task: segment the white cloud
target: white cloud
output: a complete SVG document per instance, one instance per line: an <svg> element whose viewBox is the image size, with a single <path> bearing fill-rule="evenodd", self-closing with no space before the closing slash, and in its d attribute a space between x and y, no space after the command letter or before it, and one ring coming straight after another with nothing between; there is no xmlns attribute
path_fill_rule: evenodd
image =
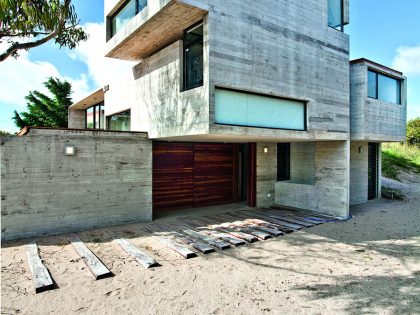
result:
<svg viewBox="0 0 420 315"><path fill-rule="evenodd" d="M420 45L411 47L406 46L402 46L397 49L395 58L394 58L392 66L396 69L403 72L405 75L409 75L413 76L420 75Z"/></svg>
<svg viewBox="0 0 420 315"><path fill-rule="evenodd" d="M87 76L83 73L77 78L64 77L53 64L49 62L33 61L29 60L29 51L21 51L19 59L11 58L11 57L0 63L0 103L21 110L26 107L25 97L29 91L36 90L43 92L47 92L43 84L49 76L55 77L66 80L72 84L73 90L73 99L84 97L90 90Z"/></svg>
<svg viewBox="0 0 420 315"><path fill-rule="evenodd" d="M117 78L122 76L122 74L129 72L136 63L104 57L105 45L105 29L103 23L87 23L83 26L89 35L89 39L85 42L81 43L78 47L73 50L68 52L69 55L72 59L80 61L86 64L88 68L88 77L93 80L96 89L111 82Z"/></svg>

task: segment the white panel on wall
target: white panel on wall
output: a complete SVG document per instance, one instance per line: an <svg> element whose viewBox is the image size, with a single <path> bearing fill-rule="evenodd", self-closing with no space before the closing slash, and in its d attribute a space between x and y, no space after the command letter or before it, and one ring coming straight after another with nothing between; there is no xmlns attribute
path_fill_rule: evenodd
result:
<svg viewBox="0 0 420 315"><path fill-rule="evenodd" d="M273 97L222 89L216 89L215 94L215 123L222 124L244 126L270 128L298 130L305 130L305 103L298 101Z"/></svg>

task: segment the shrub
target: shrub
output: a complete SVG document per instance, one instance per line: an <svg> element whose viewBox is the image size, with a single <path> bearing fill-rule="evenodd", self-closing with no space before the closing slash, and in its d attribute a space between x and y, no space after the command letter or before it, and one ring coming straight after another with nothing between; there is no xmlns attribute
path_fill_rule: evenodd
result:
<svg viewBox="0 0 420 315"><path fill-rule="evenodd" d="M420 146L420 118L415 118L417 119L410 120L407 125L407 143L410 145Z"/></svg>

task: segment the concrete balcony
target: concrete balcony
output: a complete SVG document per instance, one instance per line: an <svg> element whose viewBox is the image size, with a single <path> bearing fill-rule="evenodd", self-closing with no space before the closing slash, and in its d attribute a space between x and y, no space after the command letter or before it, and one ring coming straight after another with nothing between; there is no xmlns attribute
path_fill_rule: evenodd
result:
<svg viewBox="0 0 420 315"><path fill-rule="evenodd" d="M108 57L132 61L141 60L150 56L172 43L182 38L184 30L202 19L207 12L205 8L198 7L195 1L185 0L148 0L146 7L134 17L118 32L108 40L105 50L105 56ZM113 6L107 14L107 23L109 29L110 18L121 6L121 0L118 4Z"/></svg>

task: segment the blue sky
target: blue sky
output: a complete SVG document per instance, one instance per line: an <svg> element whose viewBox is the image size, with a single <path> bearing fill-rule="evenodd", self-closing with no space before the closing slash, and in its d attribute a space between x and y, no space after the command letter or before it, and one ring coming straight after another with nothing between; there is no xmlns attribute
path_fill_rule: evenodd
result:
<svg viewBox="0 0 420 315"><path fill-rule="evenodd" d="M52 42L24 53L18 60L10 60L0 63L0 130L17 131L11 119L14 110L23 111L26 107L24 97L30 90L43 90L42 83L49 75L64 78L71 82L75 91L74 100L78 99L102 85L102 78L106 77L107 73L115 73L125 66L123 62L102 58L103 40L103 0L73 0L79 17L91 35L89 41L73 51L60 49ZM346 27L346 31L350 36L350 59L364 57L385 65L403 71L408 78L408 117L412 118L420 116L420 0L393 1L389 0L350 0L351 6L351 18L350 25Z"/></svg>

